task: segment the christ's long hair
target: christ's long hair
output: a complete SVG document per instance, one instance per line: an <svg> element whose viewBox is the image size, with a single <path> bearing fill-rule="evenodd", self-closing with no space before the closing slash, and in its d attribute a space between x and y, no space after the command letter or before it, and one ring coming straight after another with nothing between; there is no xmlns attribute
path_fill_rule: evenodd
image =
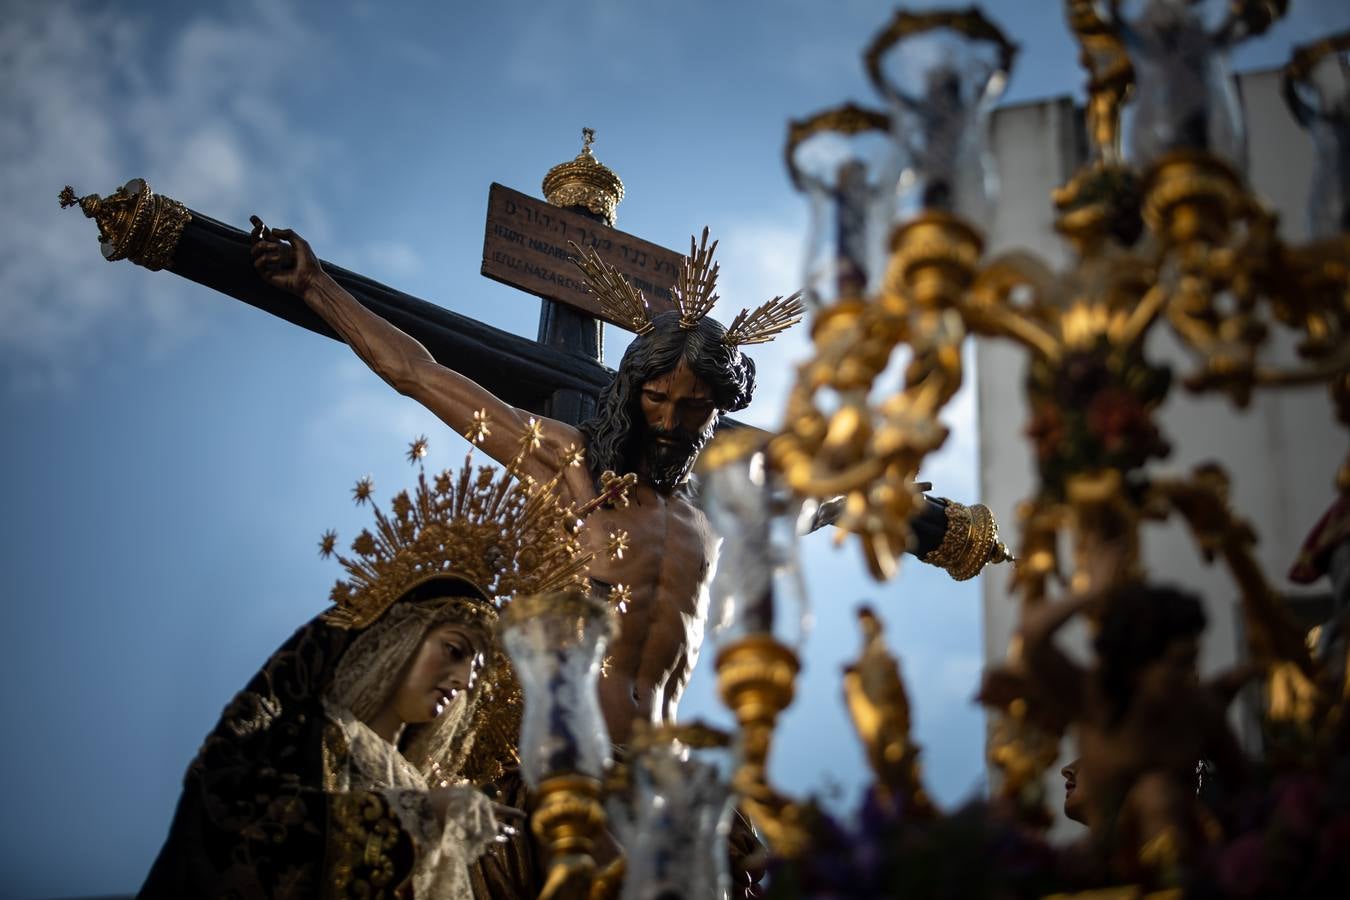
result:
<svg viewBox="0 0 1350 900"><path fill-rule="evenodd" d="M630 470L633 459L633 438L641 431L632 427L642 386L654 378L674 370L681 359L712 390L718 413L739 411L749 404L755 387L755 367L752 360L724 341L726 328L706 315L688 330L679 325L680 313L668 310L653 317L651 331L634 339L627 348L614 379L599 393L597 414L579 426L587 444L587 463L594 477L607 470L622 472Z"/></svg>

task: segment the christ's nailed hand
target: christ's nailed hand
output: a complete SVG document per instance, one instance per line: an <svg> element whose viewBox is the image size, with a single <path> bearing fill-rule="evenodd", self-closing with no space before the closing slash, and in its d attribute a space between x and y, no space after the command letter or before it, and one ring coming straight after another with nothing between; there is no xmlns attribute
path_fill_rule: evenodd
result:
<svg viewBox="0 0 1350 900"><path fill-rule="evenodd" d="M290 229L270 229L255 215L249 218L253 226L251 237L253 241L251 252L254 266L265 281L271 285L299 296L303 295L318 275L322 273L322 269L308 242Z"/></svg>

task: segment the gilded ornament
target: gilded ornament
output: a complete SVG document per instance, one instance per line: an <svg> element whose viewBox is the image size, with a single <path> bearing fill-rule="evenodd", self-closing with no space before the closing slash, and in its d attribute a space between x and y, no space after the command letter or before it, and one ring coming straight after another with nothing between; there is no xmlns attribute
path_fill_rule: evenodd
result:
<svg viewBox="0 0 1350 900"><path fill-rule="evenodd" d="M977 9L973 7L965 10L936 10L915 12L902 9L898 10L890 23L876 34L864 53L863 61L870 80L879 93L891 100L897 96L897 90L887 82L882 70L881 59L901 42L916 35L938 30L952 31L974 39L991 42L999 53L998 71L1006 73L1011 70L1018 48Z"/></svg>
<svg viewBox="0 0 1350 900"><path fill-rule="evenodd" d="M999 540L996 523L991 511L982 504L968 506L943 498L948 525L939 547L924 556L924 562L946 570L956 582L967 580L978 575L986 564L1012 560L1005 545Z"/></svg>
<svg viewBox="0 0 1350 900"><path fill-rule="evenodd" d="M593 854L595 841L603 833L606 819L601 800L601 783L594 778L576 774L561 774L545 779L539 786L531 819L532 832L544 848L549 862L545 883L539 895L540 900L572 900L589 897L597 874Z"/></svg>
<svg viewBox="0 0 1350 900"><path fill-rule="evenodd" d="M723 341L731 347L743 345L766 343L772 341L777 335L801 321L805 313L800 291L784 297L776 296L758 307L752 312L743 310L734 318Z"/></svg>
<svg viewBox="0 0 1350 900"><path fill-rule="evenodd" d="M845 668L843 688L850 715L878 784L893 798L898 799L906 810L921 815L932 814L932 805L921 783L917 747L911 737L910 706L897 661L887 650L882 625L870 607L863 606L857 613L863 637L863 647L859 659Z"/></svg>
<svg viewBox="0 0 1350 900"><path fill-rule="evenodd" d="M1251 202L1242 187L1240 176L1226 163L1213 155L1195 151L1176 151L1158 159L1144 176L1142 186L1144 197L1143 215L1150 228L1171 245L1181 245L1196 241L1214 245L1225 239L1236 216Z"/></svg>
<svg viewBox="0 0 1350 900"><path fill-rule="evenodd" d="M410 443L407 453L407 458L410 463L416 463L426 457L429 447L427 439L424 435L419 437Z"/></svg>
<svg viewBox="0 0 1350 900"><path fill-rule="evenodd" d="M642 336L652 331L651 314L646 298L613 266L605 263L593 249L583 249L574 242L568 242L575 255L573 262L582 272L589 292L596 297L606 316ZM719 298L715 291L719 266L711 260L717 246L716 240L709 245L709 229L705 226L700 240L691 235L691 251L685 259L673 290L673 298L680 315L680 326L685 329L691 329L712 310ZM785 297L776 296L753 310L744 309L734 318L722 341L730 346L767 343L803 318L805 310L798 292Z"/></svg>
<svg viewBox="0 0 1350 900"><path fill-rule="evenodd" d="M582 249L574 242L568 241L576 257L574 262L585 276L588 290L596 297L607 317L619 322L640 336L648 333L653 329L648 304L640 290L636 289L614 267L603 262L593 248Z"/></svg>
<svg viewBox="0 0 1350 900"><path fill-rule="evenodd" d="M579 513L559 504L553 490L562 472L543 486L519 481L512 466L499 474L489 467L479 467L476 479L468 462L457 476L447 470L430 478L421 470L413 493L401 492L391 501L389 514L375 507L375 529L363 531L352 544L354 557L337 556L349 577L336 583L330 596L336 605L325 618L338 627L363 628L377 619L392 603L417 584L445 574L459 577L476 587L484 596L502 603L514 595L539 595L582 583L591 555L582 553L576 530L577 521L602 503ZM358 506L371 500L374 482L367 475L352 491ZM623 497L630 482L621 482L602 497L612 503ZM321 552L332 553L338 537L331 529L320 539ZM425 448L424 438L413 443L410 458L421 459L412 451ZM526 431L527 446L538 437ZM487 428L485 416L478 423Z"/></svg>
<svg viewBox="0 0 1350 900"><path fill-rule="evenodd" d="M796 150L804 143L819 134L830 132L852 136L870 131L889 132L891 125L890 118L883 113L850 102L822 112L803 120L789 122L787 139L784 152L786 166L793 183L799 190L806 189L807 177L797 164Z"/></svg>
<svg viewBox="0 0 1350 900"><path fill-rule="evenodd" d="M805 851L807 838L798 807L774 791L767 781L767 762L772 736L779 714L790 705L795 693L794 682L801 666L795 653L767 633L745 637L723 648L716 658L719 695L736 716L740 730L741 764L732 781L741 798L741 806L765 835L775 852L786 857Z"/></svg>
<svg viewBox="0 0 1350 900"><path fill-rule="evenodd" d="M106 198L93 194L77 198L75 191L68 185L58 194L61 209L78 205L87 217L97 221L102 254L109 262L125 259L154 271L170 266L183 230L192 217L186 207L177 201L154 192L146 181L138 178L131 180Z"/></svg>
<svg viewBox="0 0 1350 900"><path fill-rule="evenodd" d="M616 220L617 205L623 200L624 188L621 178L595 158L591 146L595 138L594 129L583 128L583 149L575 159L557 165L550 169L543 180L542 187L545 198L550 204L561 207L583 207L603 219L606 224L612 227Z"/></svg>
<svg viewBox="0 0 1350 900"><path fill-rule="evenodd" d="M680 326L686 329L694 327L703 317L709 313L719 298L715 291L719 265L711 261L718 242L714 241L708 246L709 230L705 225L700 242L696 243L691 235L690 252L686 257L673 290L674 301L680 314Z"/></svg>

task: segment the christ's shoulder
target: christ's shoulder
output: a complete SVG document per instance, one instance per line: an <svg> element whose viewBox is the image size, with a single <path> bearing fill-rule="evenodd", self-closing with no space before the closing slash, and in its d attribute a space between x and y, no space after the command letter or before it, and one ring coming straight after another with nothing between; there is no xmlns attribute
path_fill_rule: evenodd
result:
<svg viewBox="0 0 1350 900"><path fill-rule="evenodd" d="M542 436L544 440L557 446L564 451L573 446L584 449L585 440L581 431L574 426L556 419L540 416L534 417L542 431ZM530 414L522 413L528 418Z"/></svg>

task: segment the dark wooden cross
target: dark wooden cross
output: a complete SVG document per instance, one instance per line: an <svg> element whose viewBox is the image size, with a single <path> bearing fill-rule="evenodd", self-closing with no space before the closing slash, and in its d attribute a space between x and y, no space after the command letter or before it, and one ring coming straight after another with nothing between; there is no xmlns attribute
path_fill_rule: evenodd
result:
<svg viewBox="0 0 1350 900"><path fill-rule="evenodd" d="M602 363L601 319L626 328L628 324L609 318L583 284L570 244L593 249L645 294L653 313L675 308L672 293L684 256L606 225L585 207L561 208L494 183L490 188L481 274L543 298L537 342L487 325L325 261L324 269L362 305L419 341L439 363L471 379L510 405L575 425L590 417L598 394L614 376ZM68 186L61 194L62 207L78 204L99 223L103 254L111 260L129 258L152 269L165 269L264 310L294 324L338 340L338 335L297 297L266 284L251 265L251 235L155 194L136 178L111 198L77 198ZM926 499L925 507L912 523L916 540L910 551L921 558L940 545L947 529L946 502ZM175 243L166 239L186 217ZM724 417L721 426L740 427Z"/></svg>
<svg viewBox="0 0 1350 900"><path fill-rule="evenodd" d="M606 317L574 265L570 243L593 249L643 291L655 312L674 307L671 292L683 259L682 255L608 226L585 207L560 208L494 183L489 191L482 274L542 298L538 341L514 335L395 289L324 260L324 269L360 303L422 343L438 362L466 376L514 406L576 425L592 413L597 395L613 376L603 363L601 320ZM112 214L114 196L104 199L104 216L98 217L105 256L113 259L126 257L154 268L162 268L264 310L301 327L341 341L335 332L299 299L265 283L252 266L250 234L159 196L142 205L134 201L138 190L154 194L137 179L124 190L132 196L122 213ZM162 246L161 222L170 220L170 205L190 217L171 249ZM74 204L70 189L62 193L62 206Z"/></svg>

